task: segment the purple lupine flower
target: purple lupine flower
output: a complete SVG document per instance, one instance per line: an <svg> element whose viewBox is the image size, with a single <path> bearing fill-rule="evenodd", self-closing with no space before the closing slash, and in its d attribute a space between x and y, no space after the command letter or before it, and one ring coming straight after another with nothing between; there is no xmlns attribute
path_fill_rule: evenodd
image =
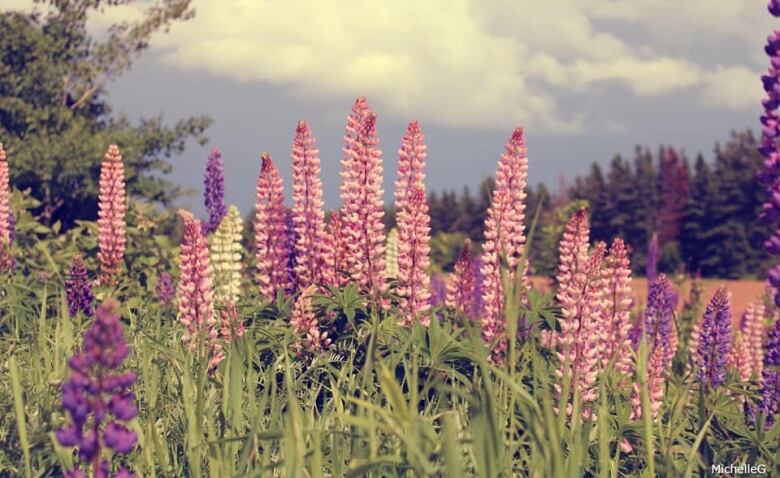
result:
<svg viewBox="0 0 780 478"><path fill-rule="evenodd" d="M648 351L651 352L660 347L664 347L663 363L667 366L674 354L670 346L670 338L672 331L672 324L674 309L674 301L675 293L667 277L662 273L655 282L649 286L647 307L643 317L642 329L648 344Z"/></svg>
<svg viewBox="0 0 780 478"><path fill-rule="evenodd" d="M87 317L93 316L93 302L94 298L87 271L82 257L79 253L73 260L70 268L69 277L65 282L69 315L72 319L80 311Z"/></svg>
<svg viewBox="0 0 780 478"><path fill-rule="evenodd" d="M206 209L208 213L208 220L203 223L203 234L209 234L215 231L224 217L227 213L227 207L225 203L224 176L224 163L218 148L215 147L208 156L204 179L204 201Z"/></svg>
<svg viewBox="0 0 780 478"><path fill-rule="evenodd" d="M635 317L632 323L631 327L629 331L628 337L634 350L638 350L641 339L644 333L644 329L645 311L641 310Z"/></svg>
<svg viewBox="0 0 780 478"><path fill-rule="evenodd" d="M732 342L731 333L731 324L732 320L728 294L725 288L719 288L706 308L702 320L697 358L697 376L700 383L706 390L714 390L726 381L728 365Z"/></svg>
<svg viewBox="0 0 780 478"><path fill-rule="evenodd" d="M652 284L658 278L659 245L657 233L653 233L653 234L648 246L646 270L646 276L648 284Z"/></svg>
<svg viewBox="0 0 780 478"><path fill-rule="evenodd" d="M163 272L158 279L155 289L158 300L165 305L170 305L175 297L175 287L172 278L168 272Z"/></svg>
<svg viewBox="0 0 780 478"><path fill-rule="evenodd" d="M444 305L446 298L446 284L439 275L432 275L430 283L430 290L431 294L430 299L430 305L435 307L437 306Z"/></svg>
<svg viewBox="0 0 780 478"><path fill-rule="evenodd" d="M71 416L71 424L55 431L58 442L65 447L77 447L80 461L73 470L68 471L65 475L74 477L85 476L84 471L91 463L93 476L108 476L110 466L109 462L101 458L101 450L107 448L120 455L130 453L138 439L136 433L128 429L123 423L133 419L137 415L134 394L129 390L137 378L133 372L120 373L116 371L131 352L123 337L122 326L118 312L119 303L109 298L97 309L94 320L86 331L83 347L68 362L71 373L70 378L62 385L62 407ZM125 477L133 476L126 470L121 470L114 476Z"/></svg>
<svg viewBox="0 0 780 478"><path fill-rule="evenodd" d="M769 333L765 348L762 376L762 391L761 410L766 416L768 425L774 422L775 418L780 412L780 320L777 320Z"/></svg>
<svg viewBox="0 0 780 478"><path fill-rule="evenodd" d="M760 119L762 126L762 140L758 151L765 158L763 168L758 172L758 177L764 185L767 197L767 201L763 205L761 216L767 222L776 226L780 220L780 152L777 141L780 130L780 118L777 111L780 101L780 30L777 30L768 36L765 51L770 58L770 66L766 74L761 77L766 96L762 101L764 112ZM765 248L772 254L780 255L780 227L777 227L772 235L764 244ZM768 279L777 292L775 296L775 302L780 307L780 263L770 271ZM770 0L768 4L768 10L774 17L780 17L780 0Z"/></svg>

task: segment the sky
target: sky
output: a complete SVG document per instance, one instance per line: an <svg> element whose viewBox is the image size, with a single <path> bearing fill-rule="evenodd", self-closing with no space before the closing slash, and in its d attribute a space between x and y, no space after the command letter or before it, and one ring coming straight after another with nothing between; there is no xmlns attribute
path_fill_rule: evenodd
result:
<svg viewBox="0 0 780 478"><path fill-rule="evenodd" d="M774 25L761 0L396 0L193 0L197 16L158 35L133 69L107 87L114 110L134 119L160 115L171 124L185 116L207 114L214 119L207 146L191 145L183 156L174 159L171 179L196 191L181 203L202 215L201 184L208 149L219 146L225 160L227 200L246 213L252 206L260 153L268 150L281 168L289 195L291 143L297 122L305 118L316 137L321 154L326 208L338 208L339 164L346 117L356 96L367 96L376 113L384 160L386 201L391 201L398 150L405 127L413 119L419 120L428 141L427 183L429 190L476 188L483 178L493 173L504 144L515 127L524 126L529 158L529 183L545 182L554 190L561 174L570 180L586 171L594 160L605 164L617 153L631 156L635 145L680 147L691 157L700 151L711 158L715 143L727 140L730 131L756 128L760 111L760 76L768 64L762 46ZM115 21L136 19L152 2L143 0L127 6L112 7L89 22L96 32ZM7 8L31 9L31 0L3 0Z"/></svg>

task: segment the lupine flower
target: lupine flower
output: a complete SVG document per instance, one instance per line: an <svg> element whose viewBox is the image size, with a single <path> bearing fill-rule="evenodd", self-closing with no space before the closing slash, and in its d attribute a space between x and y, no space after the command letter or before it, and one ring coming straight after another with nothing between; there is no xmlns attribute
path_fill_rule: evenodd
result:
<svg viewBox="0 0 780 478"><path fill-rule="evenodd" d="M468 317L472 318L475 311L474 303L475 301L475 286L474 279L473 260L471 252L471 241L466 239L462 250L458 258L455 263L453 272L450 276L447 286L447 291L446 304L451 307L463 313Z"/></svg>
<svg viewBox="0 0 780 478"><path fill-rule="evenodd" d="M218 332L213 300L212 268L207 243L202 233L202 224L188 211L179 210L179 214L184 222L184 230L179 261L180 274L177 289L178 320L186 327L182 340L195 350L201 347L209 349L209 368L215 367L223 358L221 345L217 342Z"/></svg>
<svg viewBox="0 0 780 478"><path fill-rule="evenodd" d="M172 278L168 272L163 272L158 279L155 289L158 300L165 305L170 305L173 301L175 297L175 287Z"/></svg>
<svg viewBox="0 0 780 478"><path fill-rule="evenodd" d="M234 337L242 337L245 331L245 328L238 311L233 303L228 302L220 311L221 323L220 335L229 342Z"/></svg>
<svg viewBox="0 0 780 478"><path fill-rule="evenodd" d="M325 250L325 229L322 186L320 176L320 159L315 140L308 126L304 121L300 121L296 130L292 153L293 185L293 206L292 213L296 255L295 270L298 287L305 288L311 285L321 285L323 281L323 274Z"/></svg>
<svg viewBox="0 0 780 478"><path fill-rule="evenodd" d="M592 411L588 405L597 397L596 379L599 368L599 361L602 351L599 292L598 288L601 274L600 269L606 246L601 242L589 255L589 225L584 210L579 209L565 228L559 247L560 255L557 277L558 287L556 297L561 308L560 331L552 342L557 346L560 367L556 372L560 380L567 374L571 381L573 391L578 391L583 405L583 416L587 418L592 417ZM557 390L560 395L561 389L558 384Z"/></svg>
<svg viewBox="0 0 780 478"><path fill-rule="evenodd" d="M292 283L288 262L290 253L288 241L282 179L276 167L268 153L263 153L261 159L261 171L257 181L256 208L254 227L255 231L255 242L257 257L258 279L261 294L267 299L274 299L279 290L287 292L291 291Z"/></svg>
<svg viewBox="0 0 780 478"><path fill-rule="evenodd" d="M109 462L102 458L106 455L100 450L111 449L116 456L131 453L137 440L137 434L124 425L137 415L134 396L130 389L137 377L131 372L121 373L117 372L130 351L124 339L116 300L109 299L97 308L95 320L90 324L85 336L83 348L68 361L72 376L62 385L62 407L70 416L72 423L54 432L58 442L65 447L74 447L78 448L79 464L65 476L85 476L82 471L91 463L94 476L108 476ZM131 476L127 470L121 469L115 476Z"/></svg>
<svg viewBox="0 0 780 478"><path fill-rule="evenodd" d="M705 310L701 328L697 366L697 377L701 385L707 390L713 390L726 382L728 361L731 353L731 313L727 290L721 287L715 294Z"/></svg>
<svg viewBox="0 0 780 478"><path fill-rule="evenodd" d="M232 304L237 304L241 293L242 248L241 243L243 228L243 222L237 206L231 205L216 231L211 244L211 258L214 268L216 289L215 294L217 301L223 305Z"/></svg>
<svg viewBox="0 0 780 478"><path fill-rule="evenodd" d="M482 271L483 265L484 264L482 254L474 258L472 272L473 270L474 284L474 315L477 316L484 308L483 298L484 282L484 275Z"/></svg>
<svg viewBox="0 0 780 478"><path fill-rule="evenodd" d="M343 221L348 253L346 263L350 275L364 293L368 293L384 305L381 295L386 291L384 257L384 249L385 235L382 220L384 214L381 153L376 131L376 115L372 112L366 99L360 96L356 101L348 118L345 137L344 156L342 160L342 179L341 194L343 203L341 220Z"/></svg>
<svg viewBox="0 0 780 478"><path fill-rule="evenodd" d="M423 315L430 309L431 292L428 271L430 264L430 218L424 190L417 187L412 192L410 198L398 212L397 216L399 235L399 258L398 285L396 291L400 299L399 307L407 325L419 319L427 327L429 319Z"/></svg>
<svg viewBox="0 0 780 478"><path fill-rule="evenodd" d="M329 347L331 343L328 333L320 330L320 326L312 306L311 296L316 289L312 286L303 290L293 306L292 315L290 322L291 327L296 334L301 337L301 347L308 352L319 352Z"/></svg>
<svg viewBox="0 0 780 478"><path fill-rule="evenodd" d="M601 367L605 369L609 362L614 362L615 369L625 374L631 374L633 367L631 348L631 342L628 336L631 327L630 314L630 309L632 302L631 279L631 272L627 249L622 239L618 238L613 241L605 265L601 272L601 284L599 288L601 293L601 303L603 348L601 358Z"/></svg>
<svg viewBox="0 0 780 478"><path fill-rule="evenodd" d="M407 207L417 189L426 189L424 184L426 152L425 137L417 121L412 121L408 126L402 141L402 145L398 152L399 157L395 196L395 209L400 210Z"/></svg>
<svg viewBox="0 0 780 478"><path fill-rule="evenodd" d="M736 370L740 378L740 380L745 381L749 380L753 374L752 361L751 353L748 347L747 343L741 330L735 331L732 347L732 352L729 357L728 367Z"/></svg>
<svg viewBox="0 0 780 478"><path fill-rule="evenodd" d="M777 144L777 138L780 133L780 118L777 111L780 101L780 29L768 36L765 51L770 58L770 66L767 73L761 77L766 96L762 101L764 112L760 119L762 126L762 141L758 151L765 157L763 169L759 172L758 176L765 186L766 193L768 198L763 206L762 215L765 221L776 226L774 233L765 243L766 249L773 254L780 254L780 227L777 227L780 220L780 151ZM769 280L776 290L780 290L780 263L769 272ZM780 16L780 3L776 0L770 0L768 7L769 12L776 17ZM775 302L780 306L780 292L775 297Z"/></svg>
<svg viewBox="0 0 780 478"><path fill-rule="evenodd" d="M506 209L505 204L508 200L508 194L504 191L496 191L493 198L485 220L485 241L483 245L482 264L483 285L482 294L483 307L481 320L483 339L489 344L494 344L492 349L494 358L500 360L506 347L504 312L504 290L501 272L502 260L501 239L506 233L504 229Z"/></svg>
<svg viewBox="0 0 780 478"><path fill-rule="evenodd" d="M204 202L208 215L208 219L203 225L203 234L210 234L215 231L227 213L227 208L225 202L224 175L224 162L220 153L219 149L214 147L208 157L204 177Z"/></svg>
<svg viewBox="0 0 780 478"><path fill-rule="evenodd" d="M341 218L341 213L338 211L334 211L331 216L327 226L325 240L326 248L325 246L326 253L324 258L326 267L323 276L325 284L340 287L344 286L348 282L346 261L348 256L348 252L346 243L347 239L344 229L345 226Z"/></svg>
<svg viewBox="0 0 780 478"><path fill-rule="evenodd" d="M780 335L780 320L776 320L774 326L768 335L765 350L762 375L762 395L761 410L767 417L769 423L773 422L775 417L780 413L780 367Z"/></svg>
<svg viewBox="0 0 780 478"><path fill-rule="evenodd" d="M297 234L294 227L293 216L291 209L285 209L285 214L286 248L288 252L287 261L287 270L289 271L290 281L289 291L291 293L299 289L298 277L295 271L295 266L297 262L297 251L296 247L297 239Z"/></svg>
<svg viewBox="0 0 780 478"><path fill-rule="evenodd" d="M658 237L657 233L653 233L653 234L648 247L646 270L646 276L648 284L649 284L655 281L658 275L659 248Z"/></svg>
<svg viewBox="0 0 780 478"><path fill-rule="evenodd" d="M10 246L13 239L12 224L13 217L10 206L10 188L9 169L5 151L1 142L0 145L0 272L8 271L13 268L13 262L10 250Z"/></svg>
<svg viewBox="0 0 780 478"><path fill-rule="evenodd" d="M505 255L510 280L514 280L515 272L522 267L523 271L523 284L525 288L530 288L529 270L528 264L521 264L526 242L525 231L525 208L528 161L526 155L526 150L522 128L516 128L505 146L505 150L499 160L496 176L495 188L496 192L503 191L506 195L504 218L504 222L502 226L501 249Z"/></svg>
<svg viewBox="0 0 780 478"><path fill-rule="evenodd" d="M749 353L751 365L751 371L759 378L763 371L763 366L764 354L763 343L766 333L765 317L766 309L763 303L757 302L749 304L743 316L741 329L746 348Z"/></svg>
<svg viewBox="0 0 780 478"><path fill-rule="evenodd" d="M68 278L65 283L69 315L72 319L80 311L87 317L93 316L93 295L87 272L82 256L78 253L73 260L70 269Z"/></svg>
<svg viewBox="0 0 780 478"><path fill-rule="evenodd" d="M397 228L393 228L388 232L386 240L385 261L386 273L387 277L393 279L397 278L398 274L399 265L398 261L399 257L399 236Z"/></svg>
<svg viewBox="0 0 780 478"><path fill-rule="evenodd" d="M647 380L650 399L650 407L654 418L656 417L662 401L665 382L674 354L670 340L672 328L674 309L674 292L668 279L665 275L661 274L650 286L648 296L648 302L646 310L640 315L639 336L634 348L638 348L639 343L643 337L647 345ZM641 419L641 389L635 381L632 398L632 410L631 419Z"/></svg>
<svg viewBox="0 0 780 478"><path fill-rule="evenodd" d="M101 166L98 209L99 245L98 257L101 263L100 280L102 285L110 286L115 284L124 254L126 241L125 234L125 183L123 163L119 148L115 145L110 145Z"/></svg>

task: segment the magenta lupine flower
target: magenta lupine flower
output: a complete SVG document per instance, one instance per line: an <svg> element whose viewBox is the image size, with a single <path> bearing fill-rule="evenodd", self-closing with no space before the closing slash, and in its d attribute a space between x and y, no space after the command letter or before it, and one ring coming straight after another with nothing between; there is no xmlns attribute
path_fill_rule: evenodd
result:
<svg viewBox="0 0 780 478"><path fill-rule="evenodd" d="M108 476L110 465L100 450L111 449L116 456L131 453L137 441L137 434L124 425L137 415L134 396L130 389L137 377L131 372L121 373L117 371L130 352L123 336L117 302L110 298L97 309L95 318L86 333L83 348L67 362L71 371L70 378L62 385L62 407L70 416L72 423L54 432L58 442L65 447L74 447L78 448L79 464L65 476L82 476L91 463L93 476ZM131 476L127 470L121 470L115 476Z"/></svg>
<svg viewBox="0 0 780 478"><path fill-rule="evenodd" d="M180 210L179 214L184 222L184 230L179 261L179 280L177 286L178 319L186 327L182 341L189 344L192 350L207 349L210 357L209 368L213 369L223 358L222 348L218 341L218 326L213 299L214 294L211 263L206 239L202 234L202 224L188 211Z"/></svg>
<svg viewBox="0 0 780 478"><path fill-rule="evenodd" d="M304 350L311 353L315 352L319 352L328 348L331 344L331 340L328 336L328 331L320 331L320 325L312 306L312 295L316 287L313 286L303 290L293 306L290 324L294 332L301 338L300 347Z"/></svg>
<svg viewBox="0 0 780 478"><path fill-rule="evenodd" d="M460 311L470 318L474 318L475 306L475 298L474 263L471 252L471 241L466 239L462 250L458 258L455 263L453 272L450 276L447 285L446 305Z"/></svg>
<svg viewBox="0 0 780 478"><path fill-rule="evenodd" d="M631 350L631 342L628 335L631 327L630 312L632 301L630 262L627 249L622 239L617 238L613 242L601 273L601 284L599 288L602 295L601 302L603 348L601 358L601 367L605 369L608 363L614 362L616 371L629 375L633 372L633 364Z"/></svg>
<svg viewBox="0 0 780 478"><path fill-rule="evenodd" d="M0 272L10 271L13 267L13 259L10 250L10 246L13 239L13 217L10 205L10 187L9 168L6 155L1 142L0 144Z"/></svg>
<svg viewBox="0 0 780 478"><path fill-rule="evenodd" d="M290 255L287 233L286 216L282 179L269 154L265 151L261 157L261 170L257 182L255 223L254 224L258 274L257 278L260 286L260 292L267 299L275 299L276 295L279 290L290 292L292 283L288 260Z"/></svg>
<svg viewBox="0 0 780 478"><path fill-rule="evenodd" d="M322 186L320 176L320 158L314 137L305 121L300 121L297 127L292 152L293 186L293 202L292 217L296 240L295 245L296 257L295 270L298 286L302 288L323 284L323 274L325 250L324 236L325 232Z"/></svg>
<svg viewBox="0 0 780 478"><path fill-rule="evenodd" d="M731 353L731 311L727 291L723 288L719 288L704 311L699 342L697 369L697 377L702 387L709 391L716 389L726 381L729 357Z"/></svg>
<svg viewBox="0 0 780 478"><path fill-rule="evenodd" d="M769 223L779 226L780 218L780 150L778 149L777 138L780 133L780 118L777 111L780 101L780 29L768 36L765 51L770 58L770 66L767 73L762 76L763 88L767 95L762 101L764 112L760 119L762 126L762 143L758 150L765 158L763 168L758 174L759 179L764 183L768 198L763 207L762 218ZM780 254L780 227L777 227L772 235L765 243L766 249L773 254ZM780 290L780 264L776 264L769 274L769 280L776 290ZM780 1L770 0L768 7L769 12L776 17L780 16ZM775 302L780 306L780 293L775 295Z"/></svg>
<svg viewBox="0 0 780 478"><path fill-rule="evenodd" d="M357 99L347 120L344 151L341 193L343 203L341 220L343 221L348 251L347 262L348 271L352 279L359 285L362 292L372 295L375 300L384 305L383 295L386 290L384 257L385 233L382 221L384 214L381 152L376 130L376 115L371 111L366 99L361 97Z"/></svg>
<svg viewBox="0 0 780 478"><path fill-rule="evenodd" d="M70 269L68 278L65 282L69 315L72 319L80 311L87 317L93 316L93 302L94 298L86 267L82 257L79 253L73 260Z"/></svg>
<svg viewBox="0 0 780 478"><path fill-rule="evenodd" d="M674 301L675 293L667 277L662 273L655 282L649 286L647 307L643 315L644 322L642 328L648 344L648 349L663 348L663 361L666 366L670 365L675 352L672 348L670 342L674 310Z"/></svg>
<svg viewBox="0 0 780 478"><path fill-rule="evenodd" d="M506 347L504 311L504 290L501 273L502 259L501 238L507 234L504 227L507 210L505 205L509 198L505 191L496 191L493 198L485 220L485 241L483 245L482 264L483 283L482 294L483 307L481 321L483 338L487 343L492 345L493 356L496 360L500 360Z"/></svg>
<svg viewBox="0 0 780 478"><path fill-rule="evenodd" d="M767 417L768 423L772 423L777 415L780 415L780 320L776 320L774 326L768 335L765 350L762 375L762 393L761 410Z"/></svg>
<svg viewBox="0 0 780 478"><path fill-rule="evenodd" d="M171 275L167 272L163 272L158 279L155 289L158 300L163 304L170 305L173 301L175 297L175 287Z"/></svg>
<svg viewBox="0 0 780 478"><path fill-rule="evenodd" d="M98 209L99 245L98 257L101 263L100 280L102 285L110 286L115 284L124 254L126 241L125 234L125 211L126 207L124 170L121 155L119 149L116 145L110 145L101 166Z"/></svg>
<svg viewBox="0 0 780 478"><path fill-rule="evenodd" d="M219 149L214 147L208 157L204 177L204 202L208 215L208 219L203 225L203 233L208 234L213 233L217 228L224 217L227 213L227 207L225 203L224 174L224 162L220 153Z"/></svg>
<svg viewBox="0 0 780 478"><path fill-rule="evenodd" d="M346 260L348 256L347 239L340 211L333 211L326 229L326 234L324 238L325 247L323 280L326 285L341 287L345 286L348 281Z"/></svg>
<svg viewBox="0 0 780 478"><path fill-rule="evenodd" d="M399 308L407 326L418 320L427 326L430 318L424 315L430 309L431 289L430 278L428 271L430 264L430 218L424 190L415 185L408 200L404 202L402 209L398 210L397 217L399 236L399 257L398 284L396 290L399 297Z"/></svg>
<svg viewBox="0 0 780 478"><path fill-rule="evenodd" d="M657 233L653 233L648 246L646 270L646 276L648 284L654 282L658 275L659 248L658 237Z"/></svg>

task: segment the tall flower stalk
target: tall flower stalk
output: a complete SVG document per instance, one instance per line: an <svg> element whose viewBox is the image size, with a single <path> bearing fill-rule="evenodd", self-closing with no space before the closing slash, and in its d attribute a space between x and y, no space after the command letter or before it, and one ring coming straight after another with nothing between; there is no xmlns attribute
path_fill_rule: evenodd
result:
<svg viewBox="0 0 780 478"><path fill-rule="evenodd" d="M705 310L703 318L699 342L699 349L697 355L697 377L700 384L706 391L711 391L725 383L732 342L731 331L731 311L727 292L725 288L719 288Z"/></svg>
<svg viewBox="0 0 780 478"><path fill-rule="evenodd" d="M482 307L481 323L483 337L486 343L491 344L494 358L501 359L506 349L504 310L504 290L502 274L502 256L504 252L501 248L502 243L501 238L507 233L504 227L506 211L505 204L509 199L505 191L496 191L486 215L481 272L483 277L482 290Z"/></svg>
<svg viewBox="0 0 780 478"><path fill-rule="evenodd" d="M320 164L319 151L316 146L316 141L305 121L300 121L297 127L292 150L293 188L293 204L292 213L296 255L295 270L298 287L304 288L323 283L323 271L325 259L325 229L322 186L320 176Z"/></svg>
<svg viewBox="0 0 780 478"><path fill-rule="evenodd" d="M261 157L261 169L257 182L254 229L257 260L257 279L259 283L261 295L268 299L274 299L279 291L290 292L292 285L292 279L289 267L289 259L290 253L287 232L286 217L282 179L276 166L268 153L264 152Z"/></svg>
<svg viewBox="0 0 780 478"><path fill-rule="evenodd" d="M10 187L9 168L5 151L1 142L0 144L0 272L10 271L13 267L13 261L10 249L11 243L13 239L13 217L10 205Z"/></svg>
<svg viewBox="0 0 780 478"><path fill-rule="evenodd" d="M603 342L601 360L601 368L606 368L609 363L614 363L615 369L624 374L630 375L633 369L631 342L629 338L629 332L631 327L630 314L632 299L630 261L628 257L628 251L622 239L618 238L613 241L601 273L601 281L600 290L601 294L602 332Z"/></svg>
<svg viewBox="0 0 780 478"><path fill-rule="evenodd" d="M99 248L98 257L101 263L100 280L102 285L111 286L115 284L120 270L126 244L125 229L125 214L126 210L125 181L123 163L119 148L115 145L110 145L102 163L99 184L98 215L99 241Z"/></svg>
<svg viewBox="0 0 780 478"><path fill-rule="evenodd" d="M71 373L70 378L62 385L62 406L70 416L70 424L55 431L55 437L63 447L77 447L79 460L74 469L67 471L65 476L74 478L87 476L83 473L91 466L93 476L109 477L111 465L104 450L110 450L116 455L124 455L131 452L137 441L136 433L128 429L125 424L137 416L137 409L131 388L137 378L133 372L119 373L119 369L130 352L124 338L116 301L109 299L97 309L95 318L86 333L83 346L68 362ZM116 478L133 476L124 468L112 476Z"/></svg>
<svg viewBox="0 0 780 478"><path fill-rule="evenodd" d="M75 317L80 312L87 317L92 317L94 310L93 302L94 298L86 267L82 257L79 253L73 260L70 269L68 278L65 283L66 287L66 296L68 305L69 317Z"/></svg>
<svg viewBox="0 0 780 478"><path fill-rule="evenodd" d="M425 137L417 121L412 121L408 126L399 151L399 157L395 197L399 238L398 261L398 286L397 290L400 300L400 308L407 324L419 319L427 326L429 318L422 316L430 307L431 292L428 271L430 264L430 217L426 200L424 177L426 153Z"/></svg>
<svg viewBox="0 0 780 478"><path fill-rule="evenodd" d="M227 213L227 207L225 203L224 174L224 163L219 149L214 147L208 157L204 177L204 202L208 215L208 219L203 225L203 230L204 234L210 234L215 231Z"/></svg>
<svg viewBox="0 0 780 478"><path fill-rule="evenodd" d="M590 404L597 396L596 380L602 353L600 297L599 287L601 274L600 270L606 247L602 242L589 253L589 225L584 210L578 210L565 228L559 247L560 255L558 272L556 277L558 284L557 299L561 308L560 331L553 341L557 348L560 367L556 372L561 381L566 375L570 379L572 393L578 394L583 405L583 417L588 418L594 414ZM570 414L572 403L568 402L568 411ZM558 384L557 389L560 395L562 388Z"/></svg>
<svg viewBox="0 0 780 478"><path fill-rule="evenodd" d="M352 280L357 283L362 291L371 295L374 301L384 304L382 296L386 290L384 256L385 231L382 221L384 213L382 182L382 156L376 130L376 115L372 112L366 99L360 96L356 101L347 120L342 168L342 214L347 250L346 265Z"/></svg>
<svg viewBox="0 0 780 478"><path fill-rule="evenodd" d="M770 66L766 74L762 76L763 86L766 96L762 101L764 112L760 119L762 126L762 141L758 151L765 157L763 167L757 175L766 188L767 200L763 206L762 217L765 221L776 226L773 234L765 243L765 247L771 254L780 255L780 151L777 140L780 133L780 116L778 116L778 106L780 106L780 30L777 30L768 36L765 51L770 59ZM780 264L776 264L770 271L768 279L776 291L780 291ZM775 17L780 17L780 3L775 0L770 0L768 7L769 12ZM780 292L776 292L775 301L780 306Z"/></svg>
<svg viewBox="0 0 780 478"><path fill-rule="evenodd" d="M216 288L215 295L218 302L225 306L229 304L237 305L241 292L242 247L241 243L243 228L243 222L237 206L231 205L216 231L211 244L211 257L214 268Z"/></svg>
<svg viewBox="0 0 780 478"><path fill-rule="evenodd" d="M446 304L464 314L469 318L473 318L475 313L475 298L474 263L471 251L471 241L466 239L462 250L458 258L455 263L453 272L450 276L447 285Z"/></svg>
<svg viewBox="0 0 780 478"><path fill-rule="evenodd" d="M399 297L399 308L405 324L409 325L413 322L418 321L427 326L430 319L424 314L430 309L431 289L431 281L428 271L430 264L430 218L424 190L416 185L408 200L398 212L397 216L399 235L399 264L397 293Z"/></svg>
<svg viewBox="0 0 780 478"><path fill-rule="evenodd" d="M202 232L202 225L190 212L181 210L179 214L184 222L184 230L179 261L180 274L177 289L178 320L186 327L182 340L194 350L205 351L209 358L209 368L215 367L223 358L222 348L218 341L218 322L215 314L214 303L213 272L207 244Z"/></svg>

